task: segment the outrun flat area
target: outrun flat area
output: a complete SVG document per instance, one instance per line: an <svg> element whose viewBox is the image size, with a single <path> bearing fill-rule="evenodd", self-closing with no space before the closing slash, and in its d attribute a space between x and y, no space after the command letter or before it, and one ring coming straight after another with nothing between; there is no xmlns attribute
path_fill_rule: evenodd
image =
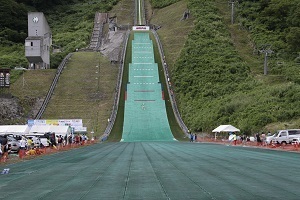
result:
<svg viewBox="0 0 300 200"><path fill-rule="evenodd" d="M214 199L256 199L300 199L300 153L295 153L237 146L231 146L203 143L175 142L135 142L127 143L103 143L45 156L1 167L10 169L10 173L6 175L0 175L0 199L88 199Z"/></svg>

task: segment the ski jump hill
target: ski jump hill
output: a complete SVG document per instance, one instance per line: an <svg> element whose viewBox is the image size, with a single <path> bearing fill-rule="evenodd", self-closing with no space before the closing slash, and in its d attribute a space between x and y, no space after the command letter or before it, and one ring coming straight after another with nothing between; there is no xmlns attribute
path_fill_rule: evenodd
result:
<svg viewBox="0 0 300 200"><path fill-rule="evenodd" d="M153 43L149 36L149 32L134 32L134 39L132 42L132 63L129 64L129 75L125 95L125 104L124 119L123 132L121 142L128 142L151 141L173 141L175 140L172 134L169 124L166 111L164 96L164 89L163 89L159 79L158 64L155 63L154 56Z"/></svg>

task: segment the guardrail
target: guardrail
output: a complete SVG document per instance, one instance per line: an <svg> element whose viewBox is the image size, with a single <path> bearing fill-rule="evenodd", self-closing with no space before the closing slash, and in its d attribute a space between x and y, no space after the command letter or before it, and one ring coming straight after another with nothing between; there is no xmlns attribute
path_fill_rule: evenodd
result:
<svg viewBox="0 0 300 200"><path fill-rule="evenodd" d="M151 30L155 38L159 48L159 50L161 57L161 61L163 65L164 72L165 78L166 84L167 82L167 87L173 110L175 117L182 130L183 130L186 135L188 135L189 132L188 129L182 119L178 109L174 93L170 87L169 82L170 76L168 72L168 66L165 59L165 55L164 54L162 45L158 35L156 31L152 29Z"/></svg>
<svg viewBox="0 0 300 200"><path fill-rule="evenodd" d="M44 100L42 105L35 118L36 119L40 119L46 108L50 100L54 90L56 86L61 73L65 66L68 60L72 55L72 53L69 53L62 61L57 69L57 71L50 87L50 89L49 89L45 99Z"/></svg>

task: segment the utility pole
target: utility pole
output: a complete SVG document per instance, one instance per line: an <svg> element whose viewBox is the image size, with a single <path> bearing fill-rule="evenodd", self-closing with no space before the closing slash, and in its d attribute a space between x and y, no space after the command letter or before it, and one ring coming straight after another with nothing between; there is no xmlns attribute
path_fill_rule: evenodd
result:
<svg viewBox="0 0 300 200"><path fill-rule="evenodd" d="M261 53L264 53L264 75L267 75L268 71L268 62L267 64L268 60L268 55L274 52L270 49L271 45L265 44L267 45L263 45L262 49L258 51Z"/></svg>
<svg viewBox="0 0 300 200"><path fill-rule="evenodd" d="M231 0L227 3L231 4L231 24L234 24L234 8L236 2L237 4L237 1L233 0Z"/></svg>

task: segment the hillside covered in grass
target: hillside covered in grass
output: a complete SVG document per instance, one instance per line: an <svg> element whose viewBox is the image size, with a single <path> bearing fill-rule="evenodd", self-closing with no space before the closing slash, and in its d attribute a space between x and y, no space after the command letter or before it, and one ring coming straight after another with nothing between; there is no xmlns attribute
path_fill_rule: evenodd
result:
<svg viewBox="0 0 300 200"><path fill-rule="evenodd" d="M96 136L100 136L104 131L113 106L116 82L117 78L118 68L117 66L112 66L107 58L100 56L98 52L75 52L72 56L60 77L58 84L42 118L49 119L82 119L84 124L89 132L94 131Z"/></svg>
<svg viewBox="0 0 300 200"><path fill-rule="evenodd" d="M277 16L280 9L273 8L280 5L279 1L272 0L268 1L242 1L238 9L235 25L230 25L230 8L226 2L218 0L188 0L188 7L194 20L195 27L189 35L179 57L171 68L174 87L178 105L184 121L191 130L208 132L221 124L232 124L238 127L244 132L248 133L259 131L274 130L278 128L299 128L300 115L299 96L300 89L298 80L299 76L299 67L297 60L299 45L288 42L287 38L291 39L296 36L289 36L283 37L282 26L276 26L272 31L265 22L267 12L271 24L278 23ZM262 44L269 44L274 52L269 58L269 72L267 76L263 76L263 64L264 56L257 51ZM285 1L286 17L299 12L298 1ZM163 41L175 31L163 29L172 21L169 21L158 31ZM293 23L286 22L285 32L297 29L297 18L290 18ZM174 47L167 47L169 52ZM264 10L258 5L264 5ZM246 24L252 26L247 28ZM268 32L268 37L264 34ZM156 2L163 2L152 0Z"/></svg>

